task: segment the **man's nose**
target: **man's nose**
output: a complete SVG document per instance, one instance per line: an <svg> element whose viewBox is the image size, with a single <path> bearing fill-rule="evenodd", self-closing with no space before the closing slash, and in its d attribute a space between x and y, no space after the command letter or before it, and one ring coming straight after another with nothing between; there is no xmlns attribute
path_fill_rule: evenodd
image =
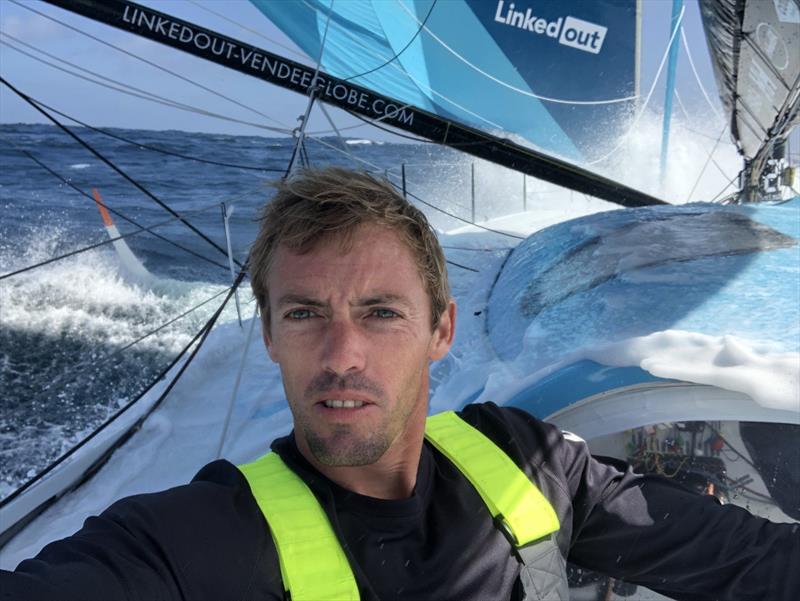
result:
<svg viewBox="0 0 800 601"><path fill-rule="evenodd" d="M366 341L364 334L351 319L335 319L329 323L323 343L323 369L338 375L362 371L365 367L366 355Z"/></svg>

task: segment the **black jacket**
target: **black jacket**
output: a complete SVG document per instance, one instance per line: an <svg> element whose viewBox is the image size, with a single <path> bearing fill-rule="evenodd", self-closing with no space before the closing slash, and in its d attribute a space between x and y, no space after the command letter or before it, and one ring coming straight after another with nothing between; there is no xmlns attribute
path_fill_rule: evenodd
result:
<svg viewBox="0 0 800 601"><path fill-rule="evenodd" d="M518 410L488 404L467 406L460 415L504 449L550 499L562 522L557 544L573 563L645 586L677 599L800 599L800 530L796 524L774 524L734 506L720 506L713 498L700 496L659 477L634 475L622 461L591 457L585 444ZM2 599L261 599L282 599L282 587L276 552L263 518L240 471L224 460L205 465L190 484L158 493L134 496L117 502L99 516L89 518L79 533L46 546L35 559L23 561L14 573L0 574ZM455 467L426 442L422 455L415 492L410 499L389 501L365 497L338 487L305 462L290 436L275 441L271 447L307 482L326 510L351 561L363 600L508 599L515 595L518 566L505 539L495 527L481 498Z"/></svg>

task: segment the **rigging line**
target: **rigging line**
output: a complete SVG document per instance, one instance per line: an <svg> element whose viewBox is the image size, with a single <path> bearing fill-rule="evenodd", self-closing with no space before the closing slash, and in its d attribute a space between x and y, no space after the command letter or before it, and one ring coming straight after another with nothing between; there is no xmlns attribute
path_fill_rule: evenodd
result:
<svg viewBox="0 0 800 601"><path fill-rule="evenodd" d="M197 87L261 116L285 128L285 125L272 117L202 84L159 65L155 63L93 35L83 31L56 18L21 3L17 0L8 0L15 4L87 37L96 41L169 74Z"/></svg>
<svg viewBox="0 0 800 601"><path fill-rule="evenodd" d="M685 32L683 27L681 27L681 36L683 45L692 71L696 81L705 99L712 111L718 119L722 117L721 116L718 110L711 101L709 96L702 83L693 60L691 51L690 50Z"/></svg>
<svg viewBox="0 0 800 601"><path fill-rule="evenodd" d="M10 144L17 151L25 155L36 163L42 168L62 182L77 192L86 197L96 204L100 204L95 198L53 170L33 155L27 151L16 147L3 139L6 144ZM150 234L159 239L170 244L183 251L223 269L228 270L228 266L217 262L200 254L195 251L181 245L160 234L151 231ZM117 216L137 227L144 229L144 226L115 209L103 203L104 207Z"/></svg>
<svg viewBox="0 0 800 601"><path fill-rule="evenodd" d="M0 137L1 141L15 150L27 156L55 177L81 194L98 204L94 197L73 184L69 179L65 178L53 170L27 151L18 147L14 144ZM229 266L218 263L154 232L148 232L153 236L160 239L213 264L229 270ZM105 208L116 215L134 225L141 228L145 227L136 221L130 218L104 203ZM225 198L229 203L240 199L257 192L262 193L262 186L260 182L258 189ZM218 208L218 204L214 203L206 207L195 209L185 209L182 214L195 214ZM72 118L42 103L39 103L52 110L71 119Z"/></svg>
<svg viewBox="0 0 800 601"><path fill-rule="evenodd" d="M85 361L70 368L69 376L65 381L59 377L53 382L43 388L49 392L54 385L60 385L58 392L63 391L68 385L76 380L89 371L88 369L84 370L82 368L92 368L92 371L96 371L101 367L109 363L113 359L140 342L178 321L184 317L197 310L227 292L229 288L224 289L184 312L136 339L124 346L96 360L94 359L90 362ZM74 371L81 369L79 372Z"/></svg>
<svg viewBox="0 0 800 601"><path fill-rule="evenodd" d="M94 155L104 163L115 171L135 187L149 198L154 201L172 215L177 218L185 225L195 233L227 257L227 252L221 247L174 210L139 183L77 135L71 131L46 111L37 105L34 100L16 88L0 75L0 82L7 86L66 133ZM238 261L234 260L240 267L242 266Z"/></svg>
<svg viewBox="0 0 800 601"><path fill-rule="evenodd" d="M423 204L431 208L466 224L474 226L487 231L522 240L526 238L489 228L460 217L424 200L410 192L406 193ZM308 137L323 145L350 158L355 161L360 162L372 168L378 172L383 173L384 171L379 165L358 157L351 153L340 149L330 144L319 138ZM401 187L388 177L385 179L399 190ZM393 177L397 177L394 173Z"/></svg>
<svg viewBox="0 0 800 601"><path fill-rule="evenodd" d="M221 459L225 440L229 429L231 417L245 367L247 356L255 327L258 320L258 312L259 308L258 303L255 303L253 314L243 348L239 366L228 405L222 431L220 437L217 447L215 458Z"/></svg>
<svg viewBox="0 0 800 601"><path fill-rule="evenodd" d="M631 126L625 134L621 137L619 143L611 151L601 158L585 163L588 165L594 165L603 162L617 152L631 135L641 119L652 97L668 57L670 49L679 30L687 7L684 5L679 15L672 33L661 60L660 64L644 102L635 118Z"/></svg>
<svg viewBox="0 0 800 601"><path fill-rule="evenodd" d="M56 109L36 99L38 104L57 114L93 131L114 139L142 148L155 152L197 162L221 166L248 170L268 172L282 172L282 169L267 168L237 164L221 162L183 154L163 149L133 140L91 125L63 112Z"/></svg>
<svg viewBox="0 0 800 601"><path fill-rule="evenodd" d="M468 60L453 49L426 26L422 24L421 28L449 52L462 62L475 71L498 84L522 95L534 98L543 101L557 104L580 105L603 105L627 102L637 99L639 96L635 95L613 99L590 101L559 99L536 94L533 92L519 88L493 76ZM419 24L420 22L416 16L408 9L402 0L397 0L400 7L414 20Z"/></svg>
<svg viewBox="0 0 800 601"><path fill-rule="evenodd" d="M324 103L319 103L318 105L326 119L333 129L342 146L342 148L346 148L346 144L342 135L339 129L330 115L325 107Z"/></svg>
<svg viewBox="0 0 800 601"><path fill-rule="evenodd" d="M131 91L140 89L114 80L80 67L75 67L99 77L117 83L120 87L94 80L89 77L73 72L27 52L6 41L0 40L0 44L4 45L36 61L75 77L114 91L162 105L192 113L215 118L221 120L240 124L286 135L289 131L273 127L231 117L171 100L143 90L139 93Z"/></svg>
<svg viewBox="0 0 800 601"><path fill-rule="evenodd" d="M249 27L228 17L221 13L217 12L194 0L187 0L192 4L201 9L216 16L221 19L255 35L275 45L296 56L300 57L304 60L308 60L309 57L303 52L299 52L295 49L289 46L271 38L265 35L261 32L255 29Z"/></svg>
<svg viewBox="0 0 800 601"><path fill-rule="evenodd" d="M110 424L124 413L160 382L197 341L207 326L207 323L201 329L177 355L150 383L140 394L108 418L90 434L26 482L0 501L0 508L9 503L57 467L90 441ZM124 441L124 436L119 439Z"/></svg>
<svg viewBox="0 0 800 601"><path fill-rule="evenodd" d="M319 82L318 78L321 66L322 59L325 47L335 0L330 0L327 17L314 72L307 90L308 96L308 103L298 131L296 130L297 140L283 177L288 177L292 170L298 151L302 149L304 140L305 132L315 100L319 87Z"/></svg>
<svg viewBox="0 0 800 601"><path fill-rule="evenodd" d="M407 190L406 194L425 205L444 214L454 218L464 223L484 230L490 232L524 241L527 238L487 227L477 223L475 223L448 212L424 200ZM400 188L395 182L389 182L399 190Z"/></svg>
<svg viewBox="0 0 800 601"><path fill-rule="evenodd" d="M171 217L168 219L148 227L141 227L140 229L105 240L55 257L50 258L35 264L27 266L12 272L0 274L0 281L22 273L65 259L114 242L120 240L134 236L144 232L149 232L153 229L175 221L179 217Z"/></svg>
<svg viewBox="0 0 800 601"><path fill-rule="evenodd" d="M16 43L66 65L78 70L119 86L132 90L153 98L156 98L168 103L188 108L196 108L170 99L112 78L108 77L97 72L80 66L43 50L25 42L0 29L0 35L10 39ZM6 41L5 44L9 47L24 55L67 73L78 77L78 75L65 69L61 69L52 63L46 61L17 48ZM94 81L90 79L87 81Z"/></svg>
<svg viewBox="0 0 800 601"><path fill-rule="evenodd" d="M52 175L77 192L86 197L97 205L101 205L94 197L54 171L31 154L24 150L15 148L19 152L23 153ZM197 252L153 231L146 232L179 249L222 269L229 270L229 267L213 260ZM112 213L135 226L144 230L146 227L105 203L102 205ZM216 207L218 205L214 204L204 208L194 210L184 211L184 213L190 212L194 213L206 211ZM6 140L2 140L7 144ZM175 220L174 216L171 220Z"/></svg>
<svg viewBox="0 0 800 601"><path fill-rule="evenodd" d="M228 294L214 314L172 361L163 369L139 395L124 406L107 419L89 435L76 445L9 495L0 501L0 509L38 481L80 449L148 393L164 378L197 341L198 343L194 350L155 402L117 441L92 467L96 467L103 464L114 450L153 413L163 401L183 374L202 346L222 311L241 282L245 273L243 269L229 290Z"/></svg>
<svg viewBox="0 0 800 601"><path fill-rule="evenodd" d="M477 273L481 272L479 270L474 268L465 266L455 262L448 259L446 259L446 263L460 268L466 270Z"/></svg>
<svg viewBox="0 0 800 601"><path fill-rule="evenodd" d="M412 74L406 71L394 63L390 63L389 66L394 68L404 77L410 79L419 90L429 93L440 98L444 101L461 111L482 122L493 128L501 130L504 129L502 126L488 119L481 115L470 110L415 78ZM383 59L383 56L374 52L371 48L362 44L358 37L354 35L351 31L344 29L340 32L348 37L351 43L359 47L366 52ZM313 11L317 9L304 0L300 0Z"/></svg>
<svg viewBox="0 0 800 601"><path fill-rule="evenodd" d="M447 245L440 245L444 249L466 251L489 252L495 252L512 250L513 247L486 248L477 248L463 247Z"/></svg>
<svg viewBox="0 0 800 601"><path fill-rule="evenodd" d="M525 238L512 234L492 229L465 219L436 206L407 191L407 195L412 197L431 208L466 224L494 233L525 241ZM311 139L335 151L345 155L356 161L360 162L369 166L381 173L385 172L380 166L360 158L346 151L340 149L330 144L319 138L308 136ZM401 186L391 180L391 178L386 179L400 191ZM397 177L394 173L393 177Z"/></svg>
<svg viewBox="0 0 800 601"><path fill-rule="evenodd" d="M344 131L359 128L365 125L373 125L395 115L398 112L410 107L410 104L404 104L395 111L383 114L382 116L372 121L366 119L355 113L351 112L345 108L340 109L357 118L365 123L341 127L335 128L332 130L327 130L312 132L308 135L313 135L318 136L332 133L336 131ZM376 125L378 129L403 137L425 143L432 143L431 141L423 138L415 138L411 136L397 133L387 128L383 128Z"/></svg>
<svg viewBox="0 0 800 601"><path fill-rule="evenodd" d="M723 193L725 193L728 189L734 182L739 176L739 174L735 174L721 191L708 202L714 203Z"/></svg>
<svg viewBox="0 0 800 601"><path fill-rule="evenodd" d="M725 171L719 164L716 159L712 159L712 163L725 178L728 178L729 176Z"/></svg>
<svg viewBox="0 0 800 601"><path fill-rule="evenodd" d="M714 140L716 139L714 135L703 132L689 126L685 123L681 121L676 121L675 124L676 127L683 129L700 137L705 138L709 140ZM680 98L678 95L676 89L676 98L678 98L680 104ZM727 144L734 145L728 141Z"/></svg>
<svg viewBox="0 0 800 601"><path fill-rule="evenodd" d="M359 74L353 75L341 80L345 82L367 75L379 70L393 62L401 56L410 46L416 39L424 28L438 0L433 0L431 6L424 19L414 34L404 47L400 51L395 53L391 58L387 60L382 64L378 66Z"/></svg>
<svg viewBox="0 0 800 601"><path fill-rule="evenodd" d="M678 91L676 86L674 93L677 100L682 113L687 122L691 120L690 116L685 106L682 101L682 99Z"/></svg>
<svg viewBox="0 0 800 601"><path fill-rule="evenodd" d="M707 159L686 199L686 202L689 202L706 170L721 139L727 129L727 124L723 126L723 127L716 141L707 158Z"/></svg>

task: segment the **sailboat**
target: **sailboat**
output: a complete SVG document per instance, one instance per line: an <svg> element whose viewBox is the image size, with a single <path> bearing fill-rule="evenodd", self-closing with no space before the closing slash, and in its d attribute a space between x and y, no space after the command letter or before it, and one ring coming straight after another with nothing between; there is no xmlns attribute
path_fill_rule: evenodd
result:
<svg viewBox="0 0 800 601"><path fill-rule="evenodd" d="M120 0L47 0L51 4L305 95L305 114L294 136L301 156L309 113L316 104L336 106L369 122L441 144L534 178L630 208L579 217L518 238L459 292L473 320L464 326L479 349L458 349L434 371L433 411L484 400L521 407L589 440L636 439L638 429L664 423L688 433L686 423L710 423L704 435L680 442L682 456L701 454L711 429L731 420L800 425L798 298L800 200L783 197L795 178L778 151L800 112L800 61L796 61L800 10L796 2L750 3L741 13L710 2L701 3L722 96L729 111L732 133L745 160L740 196L729 203L679 206L608 176L608 160L644 109L639 80L640 4L596 1L526 6L524 2L435 1L379 2L252 2L311 58L311 64L300 63L148 7ZM179 360L161 382L65 458L0 502L4 565L33 554L50 539L68 534L118 495L180 483L221 451L238 464L261 454L272 436L291 425L280 395L265 405L257 394L235 399L227 411L207 395L228 396L239 373L264 373L266 359L251 335L256 317L241 331L233 327L215 335L245 349L242 359L225 363L230 373L189 410L169 401L174 375L185 373L199 388L210 384ZM476 236L496 237L520 227L525 218L515 214L504 222L441 233L443 242L476 246ZM225 425L220 443L194 440L183 418L204 411ZM154 458L167 448L184 455L162 466ZM395 183L413 199L401 172ZM280 388L275 372L267 372L268 385ZM732 38L717 28L736 24ZM667 428L651 434L662 445ZM757 197L775 202L750 204ZM671 29L671 45L680 29ZM756 28L762 37L744 34ZM128 477L129 485L112 484Z"/></svg>

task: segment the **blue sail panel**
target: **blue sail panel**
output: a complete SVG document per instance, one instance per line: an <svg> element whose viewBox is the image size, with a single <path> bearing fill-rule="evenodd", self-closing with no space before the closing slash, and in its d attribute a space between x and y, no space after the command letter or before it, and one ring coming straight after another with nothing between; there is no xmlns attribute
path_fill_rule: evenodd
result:
<svg viewBox="0 0 800 601"><path fill-rule="evenodd" d="M323 71L437 115L499 136L510 136L530 146L577 163L587 162L613 143L633 105L637 90L637 4L619 0L574 0L570 2L549 3L466 0L405 0L387 2L364 0L332 3L318 0L272 2L250 0L314 60L320 55L320 45L327 25L327 34L321 62Z"/></svg>

